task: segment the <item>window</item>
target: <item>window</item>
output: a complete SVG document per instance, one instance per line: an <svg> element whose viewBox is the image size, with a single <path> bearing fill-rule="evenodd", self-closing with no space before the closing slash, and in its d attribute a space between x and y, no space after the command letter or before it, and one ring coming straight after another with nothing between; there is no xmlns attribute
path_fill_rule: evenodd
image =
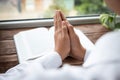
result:
<svg viewBox="0 0 120 80"><path fill-rule="evenodd" d="M104 0L0 0L0 21L5 20L28 19L45 18L49 18L53 17L55 10L58 9L62 10L66 16L80 16L93 15L97 15L97 14L109 12L109 11L106 6L104 2L102 1Z"/></svg>

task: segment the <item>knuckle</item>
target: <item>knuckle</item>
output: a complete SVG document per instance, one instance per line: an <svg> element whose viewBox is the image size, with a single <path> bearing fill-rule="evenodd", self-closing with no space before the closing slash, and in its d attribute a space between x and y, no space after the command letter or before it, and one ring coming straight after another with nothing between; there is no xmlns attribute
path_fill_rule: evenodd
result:
<svg viewBox="0 0 120 80"><path fill-rule="evenodd" d="M63 31L61 30L56 30L55 33L57 35L61 33Z"/></svg>
<svg viewBox="0 0 120 80"><path fill-rule="evenodd" d="M54 21L58 22L62 20L57 19Z"/></svg>
<svg viewBox="0 0 120 80"><path fill-rule="evenodd" d="M57 22L61 22L61 20L57 20Z"/></svg>
<svg viewBox="0 0 120 80"><path fill-rule="evenodd" d="M64 27L61 29L65 30L68 28Z"/></svg>

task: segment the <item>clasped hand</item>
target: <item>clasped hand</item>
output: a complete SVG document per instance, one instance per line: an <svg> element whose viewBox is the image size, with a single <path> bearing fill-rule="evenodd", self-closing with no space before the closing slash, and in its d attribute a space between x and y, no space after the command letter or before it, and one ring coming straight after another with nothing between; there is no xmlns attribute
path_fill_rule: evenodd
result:
<svg viewBox="0 0 120 80"><path fill-rule="evenodd" d="M62 59L63 61L68 55L76 59L83 61L86 49L81 45L79 38L75 32L72 25L71 25L61 11L56 11L54 18L55 34L54 33L55 45L55 51L58 52Z"/></svg>

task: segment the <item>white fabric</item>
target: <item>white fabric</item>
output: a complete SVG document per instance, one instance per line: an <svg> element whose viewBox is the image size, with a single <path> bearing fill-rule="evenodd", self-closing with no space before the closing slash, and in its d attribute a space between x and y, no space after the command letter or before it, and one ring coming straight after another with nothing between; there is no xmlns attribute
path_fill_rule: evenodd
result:
<svg viewBox="0 0 120 80"><path fill-rule="evenodd" d="M83 66L75 66L65 65L61 68L59 69L60 65L61 67L62 62L61 58L57 52L52 52L48 55L41 57L43 58L38 58L34 60L23 62L25 63L20 64L13 68L9 70L4 74L0 74L0 80L120 80L120 43L120 32L118 31L114 32L112 32L107 34L101 38L101 39L97 41L96 46L96 48L94 48L90 55L88 52L90 52L88 49L85 56L85 64L84 62Z"/></svg>
<svg viewBox="0 0 120 80"><path fill-rule="evenodd" d="M91 66L95 64L105 63L111 61L120 61L120 31L112 31L114 32L110 32L101 37L96 43L95 46L94 50L92 51L90 55L87 59L87 60L84 64L84 66Z"/></svg>

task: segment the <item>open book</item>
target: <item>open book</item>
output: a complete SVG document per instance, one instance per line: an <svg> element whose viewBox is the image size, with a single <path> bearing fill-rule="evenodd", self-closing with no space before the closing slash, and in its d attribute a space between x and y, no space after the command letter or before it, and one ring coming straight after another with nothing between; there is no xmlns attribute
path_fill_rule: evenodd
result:
<svg viewBox="0 0 120 80"><path fill-rule="evenodd" d="M54 27L52 27L48 30L47 28L38 28L30 30L24 31L22 31L18 33L15 36L14 34L14 39L17 51L18 57L19 62L21 63L29 59L32 59L38 57L43 56L50 53L49 52L49 51L54 50ZM79 36L81 43L86 49L90 49L94 47L94 44L79 30L75 29L76 34Z"/></svg>

